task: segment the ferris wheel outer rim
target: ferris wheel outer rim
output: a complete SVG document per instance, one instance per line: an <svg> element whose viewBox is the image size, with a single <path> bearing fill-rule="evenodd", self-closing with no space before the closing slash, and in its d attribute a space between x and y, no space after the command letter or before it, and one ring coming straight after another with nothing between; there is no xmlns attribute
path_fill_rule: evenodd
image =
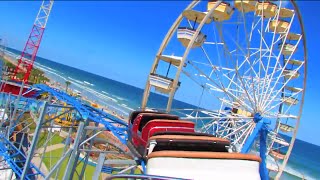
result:
<svg viewBox="0 0 320 180"><path fill-rule="evenodd" d="M181 12L180 14L173 24L170 28L162 42L155 58L154 62L150 71L150 73L153 73L158 65L159 59L160 59L159 57L167 46L174 34L174 33L183 19L183 16ZM150 92L150 88L151 88L149 84L149 80L147 79L144 92L142 99L142 102L141 109L144 110L146 109L148 97ZM183 10L188 10L192 8L197 5L200 1L194 0Z"/></svg>
<svg viewBox="0 0 320 180"><path fill-rule="evenodd" d="M174 80L173 82L173 86L169 96L169 98L166 111L169 112L170 112L173 99L177 86L180 76L182 69L186 59L187 58L194 43L203 26L209 18L214 11L220 4L223 1L221 0L217 0L216 3L205 16L201 22L198 26L194 34L185 51L184 52Z"/></svg>
<svg viewBox="0 0 320 180"><path fill-rule="evenodd" d="M304 72L303 89L299 111L292 137L291 138L290 144L287 151L285 156L284 163L281 164L278 172L276 176L276 179L280 177L287 162L291 153L297 133L299 126L304 102L304 98L306 90L307 70L307 48L304 27L302 19L301 14L296 4L293 0L290 0L290 1L294 7L294 9L298 16L298 20L299 22L302 35L302 41L304 48ZM159 59L158 55L161 55L166 46L168 45L177 27L177 25L182 22L183 17L181 12L178 18L177 18L175 22L171 27L161 45L156 57L153 65L151 71L152 72L155 70L157 65L159 61ZM192 8L197 5L200 1L195 0L193 1L192 1L188 7L188 9ZM185 61L188 55L188 53L185 58L185 54L184 53L182 60ZM147 80L146 87L146 88L149 87L148 91L150 91L150 86L147 84L149 83ZM146 90L145 88L145 90L143 98L143 102L144 101ZM189 43L188 47L192 45L194 43ZM190 5L195 2L192 6ZM200 28L197 28L197 32L198 30ZM180 79L178 77L178 80L176 82ZM183 10L187 10L187 7L186 9ZM181 62L180 67L182 63ZM171 91L174 92L176 91ZM168 107L167 110L168 112Z"/></svg>
<svg viewBox="0 0 320 180"><path fill-rule="evenodd" d="M308 65L307 58L307 46L305 32L302 17L299 9L295 1L294 0L290 0L290 1L292 4L296 13L297 13L303 40L304 52L304 75L303 90L302 94L301 103L297 120L296 121L296 122L293 135L291 138L290 144L287 151L286 155L283 161L275 178L275 179L279 179L281 176L288 161L291 154L292 150L297 134L300 123L300 121L302 113L304 103L304 99L306 91L307 71L307 63Z"/></svg>

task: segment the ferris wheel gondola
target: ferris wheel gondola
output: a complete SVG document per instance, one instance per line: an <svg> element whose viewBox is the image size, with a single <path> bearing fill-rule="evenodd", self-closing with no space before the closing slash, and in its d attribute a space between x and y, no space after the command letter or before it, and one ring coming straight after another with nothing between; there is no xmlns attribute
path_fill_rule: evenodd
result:
<svg viewBox="0 0 320 180"><path fill-rule="evenodd" d="M146 86L142 103L142 109L147 108L148 97L152 88L161 93L168 95L167 112L178 111L171 107L174 96L185 89L200 89L199 93L207 93L215 106L210 110L201 108L190 110L180 109L179 113L184 114L185 119L196 120L199 131L213 134L230 140L234 151L252 153L259 152L270 170L277 172L276 178L280 177L288 161L296 136L301 116L305 93L307 69L307 57L305 33L300 12L294 1L256 1L236 0L232 1L211 1L207 2L193 1L179 16L169 30L160 47L153 64ZM162 75L166 68L162 62L173 64L173 68L167 69L166 76ZM272 161L266 161L271 157Z"/></svg>

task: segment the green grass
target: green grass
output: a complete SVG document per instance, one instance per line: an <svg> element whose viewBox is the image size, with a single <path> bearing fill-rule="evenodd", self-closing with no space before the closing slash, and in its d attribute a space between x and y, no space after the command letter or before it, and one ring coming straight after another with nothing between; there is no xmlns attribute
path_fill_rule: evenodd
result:
<svg viewBox="0 0 320 180"><path fill-rule="evenodd" d="M34 84L41 83L50 82L50 78L49 80L45 75L44 71L41 70L36 68L32 68L29 78L28 82ZM10 69L14 70L16 67L16 65L12 64L12 63L5 59L3 59L6 67L7 66ZM26 73L20 72L16 75L18 79L22 79Z"/></svg>
<svg viewBox="0 0 320 180"><path fill-rule="evenodd" d="M49 170L54 166L61 157L63 152L63 148L59 148L61 149L57 149L50 152L46 152L45 154L44 163ZM95 167L88 165L86 166L85 175L85 179L92 179L95 169ZM68 159L65 159L62 163L58 175L58 179L62 179L64 175L68 161ZM77 167L76 169L78 173L80 173L83 166L83 165L82 161ZM77 174L76 172L73 178L75 180L79 179L78 178ZM54 178L55 174L55 172L53 175ZM50 162L50 158L51 160L51 165Z"/></svg>
<svg viewBox="0 0 320 180"><path fill-rule="evenodd" d="M57 162L62 156L63 150L63 148L59 148L61 149L58 149L48 152L45 153L44 163L48 169L50 172L50 170ZM92 179L93 173L94 175L95 167L93 166L88 165L86 166L85 175L85 179ZM64 175L68 161L68 159L65 159L62 163L58 175L58 179L62 179ZM83 165L82 161L77 167L76 169L78 173L80 173L83 166ZM134 173L135 174L141 174L141 171L138 169L136 169ZM79 179L76 172L73 178L75 180ZM113 174L116 174L118 172L113 172ZM56 172L53 175L54 178ZM117 179L121 180L121 178L116 179L119 180ZM51 165L50 162L50 158L51 160ZM100 178L101 180L101 175Z"/></svg>
<svg viewBox="0 0 320 180"><path fill-rule="evenodd" d="M62 142L64 139L64 138L55 133L52 133L51 136L53 136L51 140L48 142L48 146L57 144L62 143ZM42 132L40 135L37 145L37 148L41 148L43 146L47 139L48 133L49 132Z"/></svg>
<svg viewBox="0 0 320 180"><path fill-rule="evenodd" d="M64 148L60 148L55 150L48 152L45 153L43 161L49 171L58 161L62 156L62 155ZM85 179L92 179L93 173L94 175L95 167L93 166L88 165L86 166L85 175ZM48 146L61 143L64 139L57 134L53 134L53 138L48 142ZM60 170L58 173L58 179L62 179L64 175L68 161L68 158L63 161L61 165ZM43 146L46 140L48 133L49 132L44 132L40 134L39 140L37 146L38 148ZM82 169L83 165L82 161L77 167L73 179L77 180L78 176L76 172L80 173ZM134 170L134 174L141 174L141 172L138 168ZM56 173L56 171L53 175L54 178ZM111 174L115 174L118 172L114 172ZM122 180L121 178L116 179L119 180L117 179ZM101 180L101 175L100 178Z"/></svg>
<svg viewBox="0 0 320 180"><path fill-rule="evenodd" d="M34 132L36 127L36 123L34 123L34 121L31 116L30 114L26 114L28 115L24 115L22 120L19 120L22 121L25 119L27 119L27 124L32 124L29 126L30 130L29 133L33 133Z"/></svg>

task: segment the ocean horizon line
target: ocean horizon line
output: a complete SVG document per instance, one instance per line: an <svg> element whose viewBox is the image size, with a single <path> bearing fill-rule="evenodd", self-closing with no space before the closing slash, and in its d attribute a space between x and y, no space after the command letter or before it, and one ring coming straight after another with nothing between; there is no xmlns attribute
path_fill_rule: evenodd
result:
<svg viewBox="0 0 320 180"><path fill-rule="evenodd" d="M95 76L100 76L98 77L104 78L108 80L128 86L129 86L143 92L145 90L141 88L133 85L132 84L128 84L117 80L106 77L102 75L96 74L92 72L87 71L79 68L70 66L56 61L41 57L42 56L37 56L36 59L37 60L38 59L47 61L58 64L59 65L65 66L69 68L75 69L76 70L81 71L85 73L88 73ZM187 105L192 106L195 108L198 108L197 106L180 100L178 99L173 99L176 101L180 103L183 103ZM319 145L315 144L312 142L307 141L297 138L296 139L314 146L319 147L320 147L320 143ZM10 49L9 51L16 54L18 53L12 52L12 50L21 53L21 51L17 49L11 47L7 47L7 50ZM160 96L165 98L169 98L168 97L159 93L151 92L149 93L158 96ZM206 110L205 108L201 108L200 106L199 110L200 109ZM279 133L284 136L288 136L287 135ZM36 62L38 61L34 61Z"/></svg>
<svg viewBox="0 0 320 180"><path fill-rule="evenodd" d="M36 60L39 59L41 59L55 63L60 65L67 66L69 68L76 69L74 70L79 70L83 72L88 73L92 75L102 77L100 78L105 78L109 80L113 81L117 83L121 83L125 85L130 86L137 89L142 91L143 93L144 89L141 87L140 87L130 84L128 84L120 80L113 79L102 75L100 74L96 74L92 72L90 72L86 70L75 67L73 67L69 65L65 64L49 59L40 56L36 56L36 59L35 62L37 62ZM174 98L174 100L180 102L180 103L184 103L191 106L197 107L197 105L192 104L179 99ZM149 93L151 94L164 97L164 98L168 98L168 97L159 93L151 92ZM12 50L17 51L21 53L22 51L15 48L9 47L7 45L7 51L8 49ZM200 109L204 109L206 108L200 107ZM17 54L16 52L15 54Z"/></svg>

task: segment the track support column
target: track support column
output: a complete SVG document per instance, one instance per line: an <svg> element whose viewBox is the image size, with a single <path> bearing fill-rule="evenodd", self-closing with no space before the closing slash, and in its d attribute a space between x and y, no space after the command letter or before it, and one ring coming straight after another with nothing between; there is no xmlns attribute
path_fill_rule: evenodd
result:
<svg viewBox="0 0 320 180"><path fill-rule="evenodd" d="M44 120L47 108L47 102L44 102L43 108L40 114L37 124L32 141L26 160L21 177L21 179L25 179L27 174L27 172L29 168L31 160L34 154L35 149L38 141L41 128L42 124Z"/></svg>
<svg viewBox="0 0 320 180"><path fill-rule="evenodd" d="M78 151L78 147L82 132L84 128L84 122L80 122L78 128L76 138L75 138L73 146L73 150L69 159L66 169L63 179L64 180L69 180L70 178L70 174L72 174L71 169L72 171L72 168L76 162L75 163L76 157L76 152Z"/></svg>
<svg viewBox="0 0 320 180"><path fill-rule="evenodd" d="M100 153L97 165L96 166L94 174L92 180L98 180L100 174L105 160L106 154L107 153Z"/></svg>
<svg viewBox="0 0 320 180"><path fill-rule="evenodd" d="M20 100L20 99L22 95L24 84L24 82L22 82L21 87L19 91L19 94L17 98L15 99L14 110L10 119L10 122L8 131L7 138L10 139L11 131L11 129L13 126L14 121L16 121L16 115L18 107Z"/></svg>
<svg viewBox="0 0 320 180"><path fill-rule="evenodd" d="M84 159L83 164L80 175L79 174L79 179L83 179L84 173L85 175L85 171L89 158L89 156L90 152L86 152L86 155ZM93 139L91 139L90 142L89 149L92 149L93 143ZM95 122L95 127L98 127L99 123L97 122ZM97 131L98 130L93 130L93 134L95 134Z"/></svg>
<svg viewBox="0 0 320 180"><path fill-rule="evenodd" d="M87 133L87 131L84 127L88 126L89 125L89 121L87 117L88 116L84 117L83 127L81 131L79 133L79 140L77 141L83 142L86 137ZM73 179L75 177L73 177L75 173L77 165L77 163L76 161L75 164L74 162L71 168L70 166L71 170L70 168L70 174L71 172L69 179ZM74 158L77 162L78 161L80 156L80 151L77 150L78 151L75 151ZM77 149L79 145L78 143L77 147Z"/></svg>

